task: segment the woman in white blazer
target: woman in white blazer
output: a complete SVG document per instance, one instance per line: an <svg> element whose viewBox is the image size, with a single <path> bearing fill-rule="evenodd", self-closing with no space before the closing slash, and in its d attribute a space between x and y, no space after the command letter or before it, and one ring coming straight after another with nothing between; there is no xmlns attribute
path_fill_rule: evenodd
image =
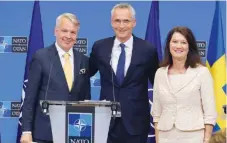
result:
<svg viewBox="0 0 227 143"><path fill-rule="evenodd" d="M215 126L217 114L215 108L213 85L212 77L208 69L201 62L196 43L196 40L191 30L186 27L175 27L169 32L166 40L165 53L164 59L156 73L155 77L153 99L152 112L151 112L155 126L156 143L208 143L212 133L214 124Z"/></svg>

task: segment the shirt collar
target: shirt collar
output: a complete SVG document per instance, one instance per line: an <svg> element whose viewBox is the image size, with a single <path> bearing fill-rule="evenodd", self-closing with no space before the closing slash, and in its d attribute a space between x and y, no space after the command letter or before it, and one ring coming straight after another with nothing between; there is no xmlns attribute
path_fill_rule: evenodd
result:
<svg viewBox="0 0 227 143"><path fill-rule="evenodd" d="M124 45L125 43L125 48L131 48L133 44L133 36L131 36L130 39L123 43ZM116 37L114 41L114 46L119 46L119 48L121 43Z"/></svg>
<svg viewBox="0 0 227 143"><path fill-rule="evenodd" d="M69 48L71 49L67 52L64 51L57 43L56 41L55 44L57 50L60 57L63 57L64 54L67 53L71 56L69 57L73 56L73 48Z"/></svg>

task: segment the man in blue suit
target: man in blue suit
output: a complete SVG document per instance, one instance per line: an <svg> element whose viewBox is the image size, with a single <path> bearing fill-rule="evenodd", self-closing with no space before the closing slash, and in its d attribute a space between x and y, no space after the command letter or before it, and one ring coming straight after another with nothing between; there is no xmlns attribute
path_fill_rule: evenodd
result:
<svg viewBox="0 0 227 143"><path fill-rule="evenodd" d="M28 80L28 86L26 89L25 99L22 111L22 126L23 134L21 138L21 143L31 143L32 140L39 143L53 143L52 139L52 135L50 121L49 116L43 113L40 104L40 100L52 100L71 101L75 101L87 99L90 99L90 79L88 71L89 67L89 58L73 49L73 46L76 41L77 36L79 28L79 22L75 15L68 13L64 13L57 18L55 30L56 42L50 46L37 51L33 57L30 67L29 75Z"/></svg>
<svg viewBox="0 0 227 143"><path fill-rule="evenodd" d="M121 111L122 117L112 118L111 120L108 137L108 143L146 143L150 125L149 123L150 117L148 93L148 78L153 85L155 73L158 67L158 58L156 50L151 44L133 35L132 31L136 24L135 11L131 5L127 4L118 4L111 10L111 23L116 36L100 40L94 43L90 57L90 73L92 77L98 70L100 72L101 90L100 100L107 100L114 101L114 96L121 105Z"/></svg>

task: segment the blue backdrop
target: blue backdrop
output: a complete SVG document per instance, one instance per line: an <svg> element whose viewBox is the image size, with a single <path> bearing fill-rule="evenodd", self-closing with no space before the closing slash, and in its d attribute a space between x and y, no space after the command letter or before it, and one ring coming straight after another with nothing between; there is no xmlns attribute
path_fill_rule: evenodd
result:
<svg viewBox="0 0 227 143"><path fill-rule="evenodd" d="M45 46L49 45L55 41L54 32L55 21L56 17L62 13L69 12L76 14L81 23L81 27L79 33L79 37L88 39L88 53L90 53L91 47L96 40L113 35L113 31L110 22L110 12L113 6L120 2L103 2L40 2L44 42ZM169 30L175 26L181 25L188 26L195 34L197 40L206 41L208 47L213 17L214 16L215 2L182 2L160 2L159 8L160 12L160 25L161 43L163 44ZM20 101L21 99L26 53L0 53L0 101ZM0 16L1 20L0 25L0 36L29 36L33 5L33 1L27 2L0 2ZM148 2L129 2L136 10L136 14L137 24L134 30L134 34L144 39L146 31L151 2L147 1ZM0 130L2 143L14 143L16 138L18 118L14 118L10 117L6 118L2 117L0 120ZM226 31L226 3L221 1L221 8L223 19L224 32ZM92 87L92 99L98 99L100 87ZM224 40L226 38L226 33L224 33Z"/></svg>

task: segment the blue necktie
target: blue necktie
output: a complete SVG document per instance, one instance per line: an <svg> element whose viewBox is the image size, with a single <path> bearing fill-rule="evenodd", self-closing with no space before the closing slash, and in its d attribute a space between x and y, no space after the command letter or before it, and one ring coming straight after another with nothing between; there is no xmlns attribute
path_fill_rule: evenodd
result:
<svg viewBox="0 0 227 143"><path fill-rule="evenodd" d="M120 44L121 50L121 52L118 62L116 74L119 84L121 85L124 79L124 75L125 61L125 45L124 44Z"/></svg>

